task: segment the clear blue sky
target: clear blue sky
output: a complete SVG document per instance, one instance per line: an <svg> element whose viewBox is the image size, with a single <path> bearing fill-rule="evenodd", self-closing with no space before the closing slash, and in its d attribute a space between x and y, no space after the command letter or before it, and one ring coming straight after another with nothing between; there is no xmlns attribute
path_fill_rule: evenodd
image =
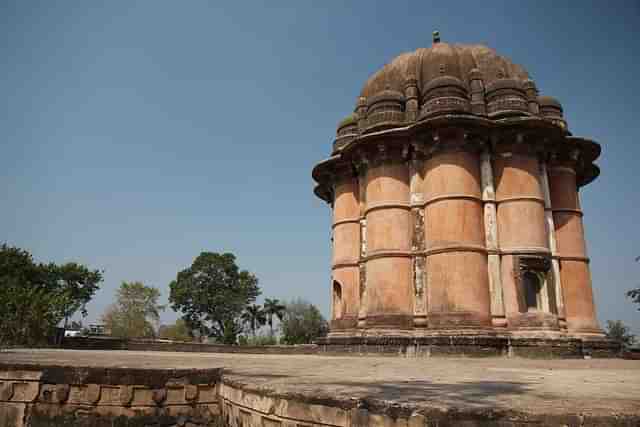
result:
<svg viewBox="0 0 640 427"><path fill-rule="evenodd" d="M620 318L640 332L640 314L624 296L624 291L640 283L639 242L640 127L637 115L640 92L639 42L640 2L457 2L228 1L22 1L0 2L0 94L4 102L0 106L0 240L30 250L39 261L78 261L105 270L105 283L89 307L91 319L99 318L122 280L140 280L161 289L166 300L168 283L203 250L235 252L240 266L257 273L264 296L285 299L302 296L328 312L329 298L330 210L312 194L311 167L328 155L337 122L352 110L357 94L368 76L401 52L431 45L431 32L438 28L445 42L486 44L526 67L542 92L560 98L573 133L594 138L603 145L602 176L581 192L600 321ZM162 320L174 320L175 314L168 310Z"/></svg>

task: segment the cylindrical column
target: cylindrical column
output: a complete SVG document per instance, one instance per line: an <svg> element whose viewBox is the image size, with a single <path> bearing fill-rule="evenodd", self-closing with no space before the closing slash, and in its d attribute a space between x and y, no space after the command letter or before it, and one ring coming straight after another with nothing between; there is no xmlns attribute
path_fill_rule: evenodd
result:
<svg viewBox="0 0 640 427"><path fill-rule="evenodd" d="M336 330L352 328L356 326L360 303L359 292L359 267L358 263L360 252L360 214L357 178L347 173L343 173L336 178L333 218L332 309L331 329Z"/></svg>
<svg viewBox="0 0 640 427"><path fill-rule="evenodd" d="M428 324L430 328L447 328L488 326L490 322L490 301L480 182L479 154L455 149L443 148L425 162L424 190L425 194L425 240L426 268L428 276L427 296L428 310ZM457 132L439 143L445 145L462 143L463 134Z"/></svg>
<svg viewBox="0 0 640 427"><path fill-rule="evenodd" d="M563 298L563 294L561 282L560 267L559 261L557 258L558 253L557 248L557 242L555 234L555 228L553 216L549 183L549 177L547 169L547 162L543 161L540 165L540 176L543 193L545 201L545 217L547 228L548 243L552 256L551 264L554 289L553 294L555 298L555 305L557 312L559 324L562 328L566 328L566 319Z"/></svg>
<svg viewBox="0 0 640 427"><path fill-rule="evenodd" d="M500 257L498 249L498 241L497 216L495 190L493 171L491 160L492 155L486 146L481 155L482 198L484 203L484 215L485 237L486 245L488 252L488 273L491 302L492 325L496 326L506 326L500 265Z"/></svg>
<svg viewBox="0 0 640 427"><path fill-rule="evenodd" d="M366 301L366 291L367 287L366 278L367 233L366 220L365 216L366 210L366 180L367 162L366 158L361 157L357 161L356 165L358 173L359 217L360 215L360 246L359 269L359 301L361 302L358 313L358 321L357 326L363 329L366 325L366 304L363 302Z"/></svg>
<svg viewBox="0 0 640 427"><path fill-rule="evenodd" d="M366 272L367 276L366 305L366 328L390 328L407 329L413 327L412 279L411 258L409 186L409 170L407 162L395 153L386 153L382 146L380 151L372 161L367 171L366 200L367 251Z"/></svg>
<svg viewBox="0 0 640 427"><path fill-rule="evenodd" d="M413 261L413 276L414 326L419 327L423 327L427 326L427 311L426 290L427 282L426 261L424 253L424 200L423 181L424 163L421 152L415 149L410 165L410 195L412 226L412 250L414 254Z"/></svg>
<svg viewBox="0 0 640 427"><path fill-rule="evenodd" d="M550 256L545 221L544 199L540 181L538 157L534 154L502 151L494 158L499 246L502 254L501 262L503 294L508 327L525 326L552 326L544 314L550 311L547 295L547 273L550 266Z"/></svg>
<svg viewBox="0 0 640 427"><path fill-rule="evenodd" d="M564 301L565 312L568 330L572 332L583 333L601 333L597 319L593 296L591 281L585 242L583 225L576 180L576 173L570 162L550 162L548 169L551 200L557 247Z"/></svg>

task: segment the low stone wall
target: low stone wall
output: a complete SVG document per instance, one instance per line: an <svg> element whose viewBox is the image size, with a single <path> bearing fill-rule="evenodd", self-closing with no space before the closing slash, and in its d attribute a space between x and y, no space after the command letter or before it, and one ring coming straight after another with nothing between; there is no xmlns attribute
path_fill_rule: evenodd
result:
<svg viewBox="0 0 640 427"><path fill-rule="evenodd" d="M126 350L128 346L128 341L125 339L106 337L66 337L63 338L61 347L67 349L90 350Z"/></svg>
<svg viewBox="0 0 640 427"><path fill-rule="evenodd" d="M418 410L410 405L399 405L395 402L371 400L340 400L325 396L281 396L258 390L253 390L247 385L224 381L220 388L220 398L225 426L232 427L423 427L535 427L630 427L640 425L640 416L614 416L600 417L581 414L551 415L531 415L515 411L476 409L469 408L453 410L435 408Z"/></svg>
<svg viewBox="0 0 640 427"><path fill-rule="evenodd" d="M184 370L113 368L96 368L0 364L0 427L240 427L448 427L452 426L483 427L562 426L571 427L602 426L627 427L640 425L640 417L635 415L592 416L588 414L566 414L544 415L469 405L462 407L445 407L435 401L427 407L416 407L408 400L399 405L396 401L362 398L350 398L322 395L317 392L282 394L231 378L224 378L222 368Z"/></svg>
<svg viewBox="0 0 640 427"><path fill-rule="evenodd" d="M395 402L370 399L360 399L342 400L327 396L311 395L301 396L279 395L252 388L246 384L240 384L225 380L220 387L220 398L225 426L233 427L403 427L452 427L456 426L473 427L606 427L628 427L640 425L640 417L619 415L602 417L580 414L533 415L515 411L466 408L438 408L437 402L429 409L413 407L409 404L400 405Z"/></svg>
<svg viewBox="0 0 640 427"><path fill-rule="evenodd" d="M312 344L308 345L297 345L293 346L285 345L255 346L248 346L213 344L170 342L161 342L150 340L140 340L134 339L130 340L106 337L76 337L72 338L65 338L61 346L63 349L82 350L115 350L148 351L189 352L216 353L266 354L316 354L319 350L318 346Z"/></svg>
<svg viewBox="0 0 640 427"><path fill-rule="evenodd" d="M550 359L555 358L582 358L589 357L600 358L621 357L621 347L618 343L605 339L592 339L588 340L575 338L515 337L491 335L451 335L418 337L374 337L333 337L318 339L317 344L290 346L285 345L263 346L239 346L193 343L171 343L146 340L127 340L111 338L94 338L90 337L66 338L61 346L66 349L97 350L165 351L174 352L235 353L241 354L304 355L312 354L333 355L363 355L417 357L459 356L478 357L517 357Z"/></svg>
<svg viewBox="0 0 640 427"><path fill-rule="evenodd" d="M222 426L217 388L221 378L222 369L192 370L175 370L78 368L55 366L40 367L28 365L0 365L0 427L59 427L68 426L87 427L118 426L123 427L172 426Z"/></svg>
<svg viewBox="0 0 640 427"><path fill-rule="evenodd" d="M214 344L186 343L173 343L153 342L132 340L126 343L126 350L139 351L165 351L188 352L223 353L256 354L274 354L278 355L287 354L316 354L319 348L315 345L305 345L289 346L285 345L253 346L228 345Z"/></svg>
<svg viewBox="0 0 640 427"><path fill-rule="evenodd" d="M227 381L220 386L220 395L223 417L226 425L232 427L259 427L336 426L352 426L351 419L352 403L328 399L323 399L316 396L279 396L263 391L253 390L247 385Z"/></svg>

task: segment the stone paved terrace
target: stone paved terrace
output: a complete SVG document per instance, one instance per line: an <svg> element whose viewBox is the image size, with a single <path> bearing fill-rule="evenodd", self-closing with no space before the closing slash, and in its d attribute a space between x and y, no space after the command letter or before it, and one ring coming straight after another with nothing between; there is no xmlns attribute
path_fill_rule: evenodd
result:
<svg viewBox="0 0 640 427"><path fill-rule="evenodd" d="M108 367L147 368L224 368L223 375L225 381L263 393L307 398L352 401L357 398L387 406L461 411L515 411L530 414L586 414L594 416L640 415L640 361L614 359L564 360L437 358L344 357L309 355L274 355L64 350L13 350L0 352L0 363Z"/></svg>

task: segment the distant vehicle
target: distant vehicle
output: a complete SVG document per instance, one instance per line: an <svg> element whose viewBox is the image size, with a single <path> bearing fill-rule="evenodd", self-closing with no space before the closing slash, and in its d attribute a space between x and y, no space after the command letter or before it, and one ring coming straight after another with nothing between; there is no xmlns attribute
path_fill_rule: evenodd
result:
<svg viewBox="0 0 640 427"><path fill-rule="evenodd" d="M105 325L101 323L98 323L94 324L89 324L89 335L109 335Z"/></svg>
<svg viewBox="0 0 640 427"><path fill-rule="evenodd" d="M78 330L65 330L64 336L65 338L70 337L81 337L82 335L82 331Z"/></svg>

